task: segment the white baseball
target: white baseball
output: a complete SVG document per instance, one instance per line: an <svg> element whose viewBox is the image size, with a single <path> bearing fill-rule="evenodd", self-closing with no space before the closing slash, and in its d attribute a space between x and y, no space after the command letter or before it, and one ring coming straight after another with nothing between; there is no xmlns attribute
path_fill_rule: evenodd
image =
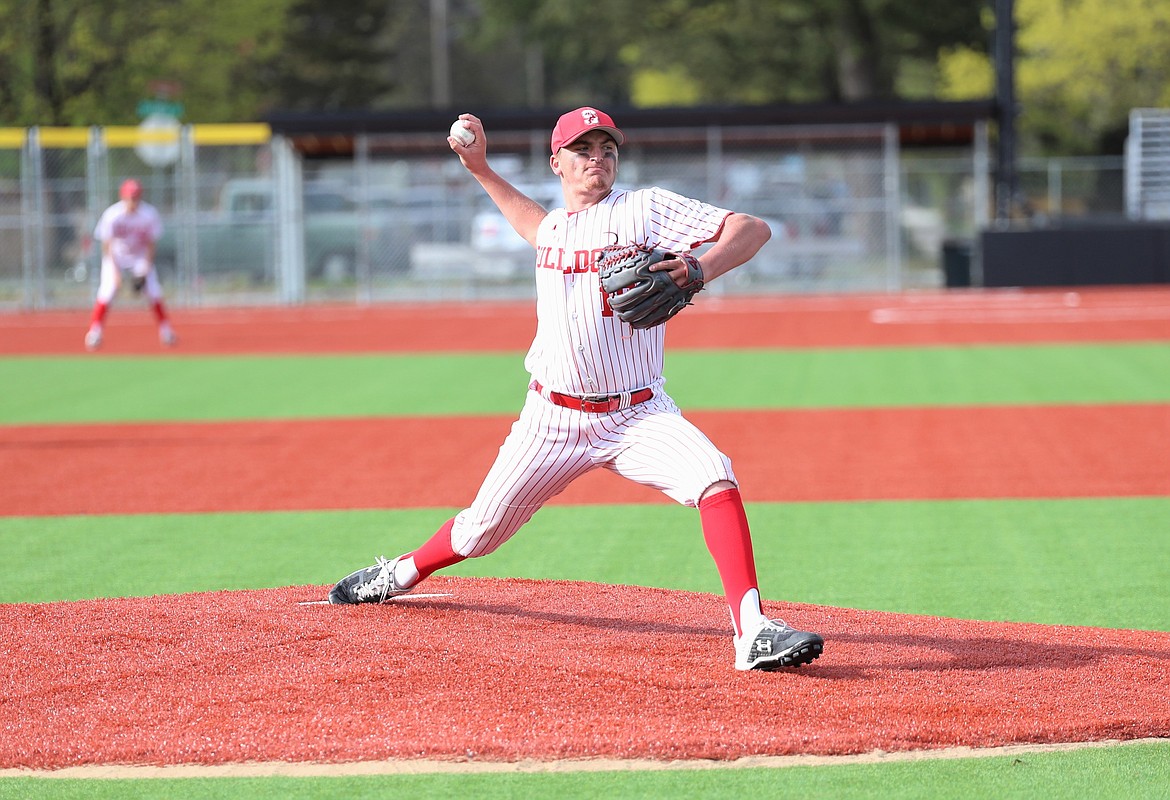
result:
<svg viewBox="0 0 1170 800"><path fill-rule="evenodd" d="M449 135L462 145L466 147L475 142L475 136L473 132L467 128L462 120L456 120L451 126Z"/></svg>

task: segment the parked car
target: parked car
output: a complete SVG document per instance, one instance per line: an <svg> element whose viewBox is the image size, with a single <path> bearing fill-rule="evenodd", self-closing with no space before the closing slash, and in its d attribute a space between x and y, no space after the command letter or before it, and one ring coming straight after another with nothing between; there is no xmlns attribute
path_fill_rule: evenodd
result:
<svg viewBox="0 0 1170 800"><path fill-rule="evenodd" d="M481 208L472 219L470 242L472 253L472 272L480 277L500 279L509 279L533 268L535 261L535 252L532 246L518 234L490 200L483 198ZM535 186L517 186L521 191L548 209L563 206L564 202L560 182L539 184Z"/></svg>
<svg viewBox="0 0 1170 800"><path fill-rule="evenodd" d="M410 269L413 251L420 247L443 247L465 242L474 202L468 197L449 191L440 186L417 186L402 189L372 188L359 197L358 204L368 212L366 219L373 230L369 248L372 269L379 272L401 272Z"/></svg>
<svg viewBox="0 0 1170 800"><path fill-rule="evenodd" d="M257 281L271 280L276 268L277 235L273 182L265 179L232 179L223 185L216 211L197 215L193 225L199 275L231 273L247 274ZM309 185L304 191L304 242L306 270L310 278L341 280L354 277L362 231L362 222L350 197L337 187ZM181 240L182 220L166 220L164 234L157 246L156 261L161 271L173 270L178 263L178 248Z"/></svg>

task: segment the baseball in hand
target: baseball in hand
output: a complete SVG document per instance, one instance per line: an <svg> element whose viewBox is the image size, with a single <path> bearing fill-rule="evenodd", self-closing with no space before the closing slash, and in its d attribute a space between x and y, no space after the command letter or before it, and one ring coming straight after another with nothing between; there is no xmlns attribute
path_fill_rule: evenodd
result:
<svg viewBox="0 0 1170 800"><path fill-rule="evenodd" d="M475 136L473 132L465 126L463 120L456 120L452 125L450 129L450 136L463 146L470 146L475 140Z"/></svg>

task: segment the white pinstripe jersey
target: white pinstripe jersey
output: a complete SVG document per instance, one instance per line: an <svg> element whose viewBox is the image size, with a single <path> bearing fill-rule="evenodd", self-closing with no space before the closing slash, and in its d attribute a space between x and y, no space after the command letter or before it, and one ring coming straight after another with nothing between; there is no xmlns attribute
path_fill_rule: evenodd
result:
<svg viewBox="0 0 1170 800"><path fill-rule="evenodd" d="M524 362L529 373L548 389L573 395L614 394L662 384L665 325L638 331L613 314L600 287L596 259L602 248L615 243L638 243L674 251L689 251L717 236L730 211L655 187L632 191L614 190L597 204L577 212L555 209L541 222L536 239L537 332Z"/></svg>
<svg viewBox="0 0 1170 800"><path fill-rule="evenodd" d="M161 218L157 208L141 200L133 213L124 201L118 201L105 210L95 226L94 238L101 242L111 241L111 254L119 268L129 268L134 261L148 256L150 244L161 238L163 228Z"/></svg>

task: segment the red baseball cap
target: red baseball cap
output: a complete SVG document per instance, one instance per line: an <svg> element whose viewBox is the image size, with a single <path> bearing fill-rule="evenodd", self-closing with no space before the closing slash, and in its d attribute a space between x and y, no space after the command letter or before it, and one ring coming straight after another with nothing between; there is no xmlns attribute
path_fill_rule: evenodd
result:
<svg viewBox="0 0 1170 800"><path fill-rule="evenodd" d="M119 195L121 199L141 198L142 193L142 187L139 181L132 179L127 179L120 185Z"/></svg>
<svg viewBox="0 0 1170 800"><path fill-rule="evenodd" d="M557 153L561 148L571 144L586 133L595 130L601 130L610 134L620 146L624 141L624 134L618 129L609 115L591 107L582 107L561 116L552 132L551 141L552 154Z"/></svg>

